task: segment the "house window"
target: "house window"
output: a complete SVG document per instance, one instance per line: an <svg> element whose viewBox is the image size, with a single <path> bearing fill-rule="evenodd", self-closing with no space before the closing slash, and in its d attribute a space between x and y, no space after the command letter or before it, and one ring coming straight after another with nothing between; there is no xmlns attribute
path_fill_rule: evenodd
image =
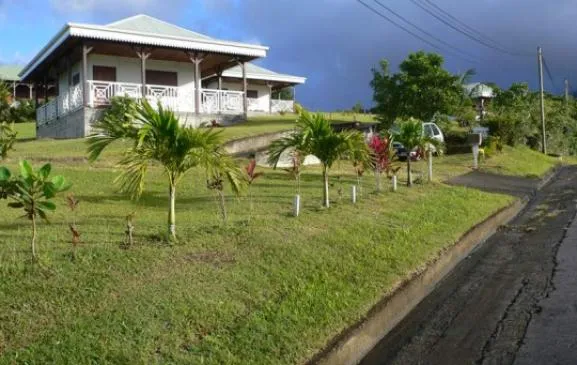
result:
<svg viewBox="0 0 577 365"><path fill-rule="evenodd" d="M75 86L79 84L80 82L80 75L79 73L75 73L72 77L72 85Z"/></svg>
<svg viewBox="0 0 577 365"><path fill-rule="evenodd" d="M177 72L160 71L154 70L146 70L146 83L151 85L174 86L178 86L178 77Z"/></svg>
<svg viewBox="0 0 577 365"><path fill-rule="evenodd" d="M247 97L250 98L254 98L254 99L258 98L258 91L256 90L247 90Z"/></svg>
<svg viewBox="0 0 577 365"><path fill-rule="evenodd" d="M104 81L112 82L116 82L116 68L114 67L102 66L95 66L97 65L93 66L93 80Z"/></svg>

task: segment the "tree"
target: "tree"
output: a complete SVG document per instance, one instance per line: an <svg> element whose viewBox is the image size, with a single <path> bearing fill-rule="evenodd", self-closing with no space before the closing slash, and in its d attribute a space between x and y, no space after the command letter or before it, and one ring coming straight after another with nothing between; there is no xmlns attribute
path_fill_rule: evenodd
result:
<svg viewBox="0 0 577 365"><path fill-rule="evenodd" d="M88 137L88 149L90 161L96 160L104 149L113 142L122 139L131 140L131 147L126 150L119 165L123 170L114 182L120 183L121 191L128 193L135 199L139 198L144 188L144 179L149 166L154 162L159 163L163 168L168 180L169 190L168 233L169 239L176 239L175 210L177 185L185 174L191 169L198 166L202 166L206 169L212 169L220 160L227 157L222 148L220 133L212 129L197 129L190 127L184 127L172 111L165 109L158 103L156 111L145 99L140 103L126 106L127 113L121 114L108 114L94 125L98 133Z"/></svg>
<svg viewBox="0 0 577 365"><path fill-rule="evenodd" d="M361 102L357 102L354 106L353 105L352 112L355 113L359 114L364 113L364 108Z"/></svg>
<svg viewBox="0 0 577 365"><path fill-rule="evenodd" d="M298 133L294 132L287 135L282 138L275 140L270 144L268 152L268 162L275 170L279 162L285 153L289 154L291 162L291 167L284 169L295 179L297 195L300 195L300 178L302 171L304 160L308 154L306 142L303 133Z"/></svg>
<svg viewBox="0 0 577 365"><path fill-rule="evenodd" d="M401 122L399 128L399 133L395 136L395 140L403 145L407 151L408 154L407 159L407 186L412 186L411 161L410 152L414 150L423 151L427 150L428 146L433 145L438 145L437 140L424 135L422 122L412 118Z"/></svg>
<svg viewBox="0 0 577 365"><path fill-rule="evenodd" d="M0 122L0 160L5 160L8 156L8 152L12 150L14 145L16 141L17 133L14 128L14 126L5 122Z"/></svg>
<svg viewBox="0 0 577 365"><path fill-rule="evenodd" d="M373 98L376 105L375 111L385 128L389 128L396 119L413 117L421 120L428 121L437 113L446 114L451 114L458 104L464 91L459 83L460 77L451 74L443 68L444 59L440 55L433 53L426 53L422 51L410 54L400 65L398 73L391 74L388 61L382 60L380 64L380 69L373 69L373 79L370 84L373 89Z"/></svg>
<svg viewBox="0 0 577 365"><path fill-rule="evenodd" d="M291 135L280 139L280 141L272 145L269 149L269 154L273 166L276 166L282 153L291 148L296 147L303 156L311 154L318 158L321 161L324 190L323 188L323 205L328 208L330 206L329 193L329 170L336 161L362 151L368 152L364 137L361 133L354 131L335 132L330 123L322 113L312 114L303 109L300 109L296 129Z"/></svg>
<svg viewBox="0 0 577 365"><path fill-rule="evenodd" d="M4 198L12 200L7 206L17 209L23 209L25 213L23 217L29 219L32 225L31 246L32 259L36 258L37 221L38 217L48 222L48 212L56 210L56 205L50 201L59 193L68 190L71 186L63 176L55 176L50 179L51 168L51 164L46 164L37 170L34 170L27 160L20 162L20 176L13 176L10 170L4 166L0 166L0 199Z"/></svg>

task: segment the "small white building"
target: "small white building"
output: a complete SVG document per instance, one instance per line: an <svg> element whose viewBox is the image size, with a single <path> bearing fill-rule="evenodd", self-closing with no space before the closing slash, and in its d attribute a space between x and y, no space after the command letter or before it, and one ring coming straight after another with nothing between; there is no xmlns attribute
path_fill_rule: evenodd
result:
<svg viewBox="0 0 577 365"><path fill-rule="evenodd" d="M113 97L122 96L145 98L153 104L160 102L180 115L183 122L195 126L214 120L224 123L244 119L252 113L274 113L293 110L294 100L281 100L270 98L273 93L287 87L294 87L305 82L306 78L276 73L249 62L266 56L269 48L263 46L215 39L177 26L146 15L139 15L102 26L98 25L67 23L24 68L19 75L22 81L36 85L36 90L46 89L48 84L56 87L55 97L45 96L48 101L37 109L37 137L68 138L84 137L91 133L91 123L101 115L101 111L109 105Z"/></svg>

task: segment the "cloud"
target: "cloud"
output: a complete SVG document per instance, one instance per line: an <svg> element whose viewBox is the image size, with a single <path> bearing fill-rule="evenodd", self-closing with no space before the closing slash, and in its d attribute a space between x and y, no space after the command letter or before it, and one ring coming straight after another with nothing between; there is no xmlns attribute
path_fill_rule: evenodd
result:
<svg viewBox="0 0 577 365"><path fill-rule="evenodd" d="M98 19L102 18L113 19L134 15L139 13L160 14L166 15L172 13L177 9L185 4L186 0L124 0L120 1L116 0L50 0L50 4L53 10L61 15L72 16L80 16L91 19Z"/></svg>

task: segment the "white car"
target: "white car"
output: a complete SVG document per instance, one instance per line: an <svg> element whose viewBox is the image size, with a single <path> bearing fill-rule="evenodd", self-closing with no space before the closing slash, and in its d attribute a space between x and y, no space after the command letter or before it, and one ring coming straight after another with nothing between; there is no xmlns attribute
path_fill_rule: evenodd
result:
<svg viewBox="0 0 577 365"><path fill-rule="evenodd" d="M440 144L444 143L444 135L442 131L434 122L428 122L423 124L423 135L431 138L437 140ZM406 160L408 154L406 150L402 144L398 142L393 142L393 147L395 150L399 159L402 160ZM410 152L411 159L415 160L419 158L417 155L417 151L415 150ZM435 146L431 146L431 149L434 154L438 153ZM392 134L395 134L394 130Z"/></svg>

